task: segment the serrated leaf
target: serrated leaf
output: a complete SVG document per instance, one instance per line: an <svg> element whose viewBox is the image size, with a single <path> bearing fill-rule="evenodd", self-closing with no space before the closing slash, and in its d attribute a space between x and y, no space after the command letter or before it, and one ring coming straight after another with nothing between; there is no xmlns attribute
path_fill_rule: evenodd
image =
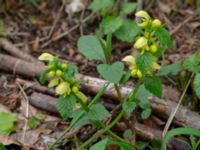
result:
<svg viewBox="0 0 200 150"><path fill-rule="evenodd" d="M134 38L141 30L141 29L133 20L129 19L123 19L123 23L121 27L117 30L116 30L114 34L119 40L131 43L131 41L132 43Z"/></svg>
<svg viewBox="0 0 200 150"><path fill-rule="evenodd" d="M78 41L78 49L80 52L82 54L87 58L90 60L98 60L105 61L104 51L103 50L99 41L96 36L88 35L84 36L81 36Z"/></svg>
<svg viewBox="0 0 200 150"><path fill-rule="evenodd" d="M160 76L173 75L177 75L181 70L181 65L179 63L176 63L168 65L161 67L161 69L159 70L159 74Z"/></svg>
<svg viewBox="0 0 200 150"><path fill-rule="evenodd" d="M200 52L199 51L197 52L188 58L185 59L183 63L184 70L185 69L189 71L197 73L200 72L199 64L200 62Z"/></svg>
<svg viewBox="0 0 200 150"><path fill-rule="evenodd" d="M105 64L101 64L97 66L97 69L101 76L105 79L113 83L119 83L120 80L123 74L124 64L120 62L116 62L111 65Z"/></svg>
<svg viewBox="0 0 200 150"><path fill-rule="evenodd" d="M123 3L121 13L125 15L127 15L131 13L136 9L137 5L137 3L131 2L127 3Z"/></svg>
<svg viewBox="0 0 200 150"><path fill-rule="evenodd" d="M194 87L193 88L198 98L200 98L200 73L199 73L197 74L196 74L193 81L193 85Z"/></svg>
<svg viewBox="0 0 200 150"><path fill-rule="evenodd" d="M94 104L90 106L90 109L88 113L88 118L93 121L103 120L110 116L109 112L108 112L104 106L100 104Z"/></svg>
<svg viewBox="0 0 200 150"><path fill-rule="evenodd" d="M14 123L17 119L17 118L16 114L9 114L4 112L0 112L0 135L7 136L14 130Z"/></svg>
<svg viewBox="0 0 200 150"><path fill-rule="evenodd" d="M81 110L83 109L82 108L75 110L73 113L73 118L71 122L71 124L74 124L73 127L74 128L86 125L91 123L91 122L88 117L88 116L85 111Z"/></svg>
<svg viewBox="0 0 200 150"><path fill-rule="evenodd" d="M151 114L151 108L146 108L148 109L144 109L141 114L142 119L147 119Z"/></svg>
<svg viewBox="0 0 200 150"><path fill-rule="evenodd" d="M151 66L153 62L153 57L151 53L146 52L146 53L138 55L136 58L136 64L138 68L142 73L142 74L146 74L146 72Z"/></svg>
<svg viewBox="0 0 200 150"><path fill-rule="evenodd" d="M90 9L94 12L104 9L105 11L105 9L109 9L113 6L114 2L114 0L92 0L94 1L90 4L89 9Z"/></svg>
<svg viewBox="0 0 200 150"><path fill-rule="evenodd" d="M101 24L105 34L113 33L114 32L118 29L119 29L122 24L122 19L120 17L114 16L107 16L104 18L103 19Z"/></svg>
<svg viewBox="0 0 200 150"><path fill-rule="evenodd" d="M91 147L89 150L105 150L106 146L108 142L108 138L106 138L102 140L92 146Z"/></svg>
<svg viewBox="0 0 200 150"><path fill-rule="evenodd" d="M172 43L173 45L171 37L169 33L164 27L161 27L159 28L155 31L156 38L157 37L161 44L168 47L168 48L172 48Z"/></svg>
<svg viewBox="0 0 200 150"><path fill-rule="evenodd" d="M128 114L126 115L129 115L136 109L137 105L136 103L130 100L126 101L125 101L122 106L123 110Z"/></svg>
<svg viewBox="0 0 200 150"><path fill-rule="evenodd" d="M147 78L144 83L146 89L154 95L160 98L161 98L162 94L162 83L159 77L155 76L151 76L147 77Z"/></svg>
<svg viewBox="0 0 200 150"><path fill-rule="evenodd" d="M76 102L76 97L72 94L71 94L67 96L60 96L56 102L56 107L59 112L63 118L65 120L66 120L70 117L72 116L73 110L75 106Z"/></svg>

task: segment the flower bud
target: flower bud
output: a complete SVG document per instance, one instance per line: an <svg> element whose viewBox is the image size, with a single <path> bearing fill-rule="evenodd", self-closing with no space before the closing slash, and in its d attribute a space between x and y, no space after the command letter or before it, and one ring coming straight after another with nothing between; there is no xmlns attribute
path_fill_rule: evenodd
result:
<svg viewBox="0 0 200 150"><path fill-rule="evenodd" d="M160 27L161 25L161 21L158 19L156 19L152 21L152 25L153 29L156 29Z"/></svg>
<svg viewBox="0 0 200 150"><path fill-rule="evenodd" d="M49 78L52 78L56 75L55 70L54 72L53 70L48 73Z"/></svg>
<svg viewBox="0 0 200 150"><path fill-rule="evenodd" d="M61 68L63 69L65 69L69 66L67 64L63 63L62 62Z"/></svg>
<svg viewBox="0 0 200 150"><path fill-rule="evenodd" d="M149 14L145 11L141 10L142 11L138 11L135 15L138 17L140 17L150 20L150 18Z"/></svg>
<svg viewBox="0 0 200 150"><path fill-rule="evenodd" d="M79 90L77 86L73 86L72 88L72 92L77 93Z"/></svg>
<svg viewBox="0 0 200 150"><path fill-rule="evenodd" d="M150 46L150 51L153 53L157 52L158 48L158 45L156 44L154 44Z"/></svg>
<svg viewBox="0 0 200 150"><path fill-rule="evenodd" d="M135 42L134 47L136 49L141 49L147 45L147 39L145 37L141 37Z"/></svg>
<svg viewBox="0 0 200 150"><path fill-rule="evenodd" d="M136 18L137 16L136 20L139 19L140 19L138 23L139 26L142 27L146 27L149 23L151 19L148 13L144 11L140 11L136 13Z"/></svg>
<svg viewBox="0 0 200 150"><path fill-rule="evenodd" d="M64 73L60 70L57 70L56 72L56 76L61 77L63 74Z"/></svg>
<svg viewBox="0 0 200 150"><path fill-rule="evenodd" d="M133 77L137 75L137 69L132 69L131 74Z"/></svg>

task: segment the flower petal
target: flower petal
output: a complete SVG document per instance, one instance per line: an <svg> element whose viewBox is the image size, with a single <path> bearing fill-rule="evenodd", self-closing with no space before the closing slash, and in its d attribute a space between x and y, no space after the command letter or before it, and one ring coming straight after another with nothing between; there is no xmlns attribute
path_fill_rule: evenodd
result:
<svg viewBox="0 0 200 150"><path fill-rule="evenodd" d="M49 82L48 87L50 88L55 86L58 85L59 81L59 80L60 79L57 78L53 79Z"/></svg>
<svg viewBox="0 0 200 150"><path fill-rule="evenodd" d="M122 61L132 63L130 64L135 64L135 57L131 56L132 55L128 55L122 59Z"/></svg>
<svg viewBox="0 0 200 150"><path fill-rule="evenodd" d="M138 11L135 15L138 17L141 17L149 20L150 18L149 14L145 11L141 10L142 11Z"/></svg>
<svg viewBox="0 0 200 150"><path fill-rule="evenodd" d="M134 45L134 48L137 49L141 49L145 46L147 45L147 39L144 37L139 37L141 38L137 39Z"/></svg>
<svg viewBox="0 0 200 150"><path fill-rule="evenodd" d="M45 53L41 54L38 58L39 60L44 61L52 61L54 58L54 56L48 53Z"/></svg>
<svg viewBox="0 0 200 150"><path fill-rule="evenodd" d="M56 88L56 94L61 95L66 94L66 95L70 94L71 91L69 83L65 82L63 82L59 84Z"/></svg>

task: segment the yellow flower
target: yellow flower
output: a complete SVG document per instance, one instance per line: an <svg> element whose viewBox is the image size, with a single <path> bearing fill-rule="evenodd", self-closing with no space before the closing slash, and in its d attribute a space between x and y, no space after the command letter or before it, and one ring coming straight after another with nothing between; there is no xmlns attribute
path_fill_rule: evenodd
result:
<svg viewBox="0 0 200 150"><path fill-rule="evenodd" d="M141 49L147 46L147 42L148 42L146 38L145 37L141 37L137 39L134 45L134 48L137 49Z"/></svg>
<svg viewBox="0 0 200 150"><path fill-rule="evenodd" d="M156 44L152 44L150 47L150 52L154 53L157 52L158 48L158 45Z"/></svg>
<svg viewBox="0 0 200 150"><path fill-rule="evenodd" d="M122 59L122 61L127 62L133 64L135 64L135 57L131 56L132 55L128 55Z"/></svg>
<svg viewBox="0 0 200 150"><path fill-rule="evenodd" d="M54 58L54 56L48 53L45 53L41 54L38 58L39 60L44 61L52 61Z"/></svg>
<svg viewBox="0 0 200 150"><path fill-rule="evenodd" d="M140 20L141 18L141 22L137 24L142 27L146 27L149 23L151 19L151 18L147 12L142 10L143 11L139 11L135 14L137 18L138 16Z"/></svg>
<svg viewBox="0 0 200 150"><path fill-rule="evenodd" d="M56 94L59 95L65 95L65 96L70 94L71 90L70 88L70 84L67 82L63 82L59 84L56 88Z"/></svg>
<svg viewBox="0 0 200 150"><path fill-rule="evenodd" d="M76 93L75 93L77 97L81 99L84 103L86 103L88 98L87 97L85 94L79 91Z"/></svg>
<svg viewBox="0 0 200 150"><path fill-rule="evenodd" d="M151 66L152 69L155 70L159 70L161 68L160 65L155 62L153 62Z"/></svg>
<svg viewBox="0 0 200 150"><path fill-rule="evenodd" d="M57 78L53 79L49 82L48 87L50 88L55 86L58 85L59 81L59 80L60 79Z"/></svg>
<svg viewBox="0 0 200 150"><path fill-rule="evenodd" d="M161 21L158 19L156 19L152 21L152 27L155 29L159 28L161 25Z"/></svg>

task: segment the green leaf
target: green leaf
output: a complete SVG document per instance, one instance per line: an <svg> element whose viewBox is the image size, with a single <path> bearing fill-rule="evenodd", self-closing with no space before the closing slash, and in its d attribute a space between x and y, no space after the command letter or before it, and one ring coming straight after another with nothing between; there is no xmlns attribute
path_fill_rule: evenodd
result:
<svg viewBox="0 0 200 150"><path fill-rule="evenodd" d="M38 113L33 116L34 117L39 120L44 120L46 116L45 115L41 113Z"/></svg>
<svg viewBox="0 0 200 150"><path fill-rule="evenodd" d="M162 139L162 143L161 150L162 150L166 149L164 148L168 141L173 137L177 135L181 135L181 134L193 136L191 135L200 137L200 131L190 128L175 128L177 129L173 129L166 133L166 136L165 134L163 141Z"/></svg>
<svg viewBox="0 0 200 150"><path fill-rule="evenodd" d="M154 95L160 98L161 98L162 94L162 83L159 77L155 76L150 76L145 80L144 84L146 89Z"/></svg>
<svg viewBox="0 0 200 150"><path fill-rule="evenodd" d="M123 136L124 138L128 138L132 136L133 134L131 129L128 129L124 131Z"/></svg>
<svg viewBox="0 0 200 150"><path fill-rule="evenodd" d="M14 130L14 123L17 119L17 118L16 114L9 114L4 112L0 112L0 135L7 136Z"/></svg>
<svg viewBox="0 0 200 150"><path fill-rule="evenodd" d="M200 73L199 73L195 75L193 82L193 88L198 98L200 98Z"/></svg>
<svg viewBox="0 0 200 150"><path fill-rule="evenodd" d="M27 3L35 7L39 6L38 5L38 0L26 0Z"/></svg>
<svg viewBox="0 0 200 150"><path fill-rule="evenodd" d="M31 129L35 129L36 128L40 125L40 121L34 117L32 115L32 117L28 119L28 125Z"/></svg>
<svg viewBox="0 0 200 150"><path fill-rule="evenodd" d="M122 24L122 19L120 17L114 16L107 16L104 18L103 19L101 24L105 34L113 33L114 32L118 29L119 29Z"/></svg>
<svg viewBox="0 0 200 150"><path fill-rule="evenodd" d="M89 5L89 9L90 9L94 12L104 9L109 9L113 6L114 2L114 0L93 0L93 2Z"/></svg>
<svg viewBox="0 0 200 150"><path fill-rule="evenodd" d="M120 40L126 42L132 43L135 36L139 34L138 33L142 30L141 29L133 20L129 19L123 19L123 23L121 27L117 30L115 31L114 35Z"/></svg>
<svg viewBox="0 0 200 150"><path fill-rule="evenodd" d="M125 73L123 74L121 78L119 83L122 84L123 84L128 81L131 76L131 70L130 69Z"/></svg>
<svg viewBox="0 0 200 150"><path fill-rule="evenodd" d="M124 64L120 62L116 62L111 65L105 64L101 64L97 66L97 69L101 76L105 79L113 83L119 83L120 80L123 74Z"/></svg>
<svg viewBox="0 0 200 150"><path fill-rule="evenodd" d="M90 60L98 60L105 61L105 58L103 50L99 41L96 36L88 35L84 36L81 36L78 41L78 49L80 52L82 54L87 58Z"/></svg>
<svg viewBox="0 0 200 150"><path fill-rule="evenodd" d="M123 110L128 114L126 115L129 115L136 109L137 105L136 103L130 100L128 100L124 102L122 106Z"/></svg>
<svg viewBox="0 0 200 150"><path fill-rule="evenodd" d="M72 116L73 110L75 106L76 102L76 97L72 94L69 95L65 97L66 96L60 96L56 102L56 107L59 112L63 118L65 120L66 120L70 117Z"/></svg>
<svg viewBox="0 0 200 150"><path fill-rule="evenodd" d="M90 106L90 109L88 113L88 118L92 120L93 121L103 120L110 116L109 112L108 112L104 106L100 104L94 104Z"/></svg>
<svg viewBox="0 0 200 150"><path fill-rule="evenodd" d="M136 64L138 68L142 73L142 74L146 74L147 71L151 66L153 62L153 58L152 54L151 54L148 52L146 52L146 53L138 55L136 58Z"/></svg>
<svg viewBox="0 0 200 150"><path fill-rule="evenodd" d="M5 146L1 143L0 144L0 150L6 150Z"/></svg>
<svg viewBox="0 0 200 150"><path fill-rule="evenodd" d="M185 59L183 63L184 70L185 69L189 71L197 73L200 72L199 64L200 62L200 53L198 50L198 52L194 54L188 58Z"/></svg>
<svg viewBox="0 0 200 150"><path fill-rule="evenodd" d="M155 32L156 37L157 37L161 44L168 47L168 48L172 48L173 45L171 37L169 33L164 27L162 27L158 28Z"/></svg>
<svg viewBox="0 0 200 150"><path fill-rule="evenodd" d="M121 13L125 15L127 15L131 13L136 9L137 5L137 3L131 2L127 3L123 3Z"/></svg>
<svg viewBox="0 0 200 150"><path fill-rule="evenodd" d="M148 109L144 109L141 114L142 119L147 119L151 114L151 108L146 108Z"/></svg>
<svg viewBox="0 0 200 150"><path fill-rule="evenodd" d="M173 75L177 75L181 70L181 65L179 63L175 63L173 64L167 65L162 67L159 71L159 75L162 76L171 75L169 74Z"/></svg>
<svg viewBox="0 0 200 150"><path fill-rule="evenodd" d="M46 76L49 71L50 70L47 69L43 70L39 78L40 83L43 84L44 84L46 80Z"/></svg>
<svg viewBox="0 0 200 150"><path fill-rule="evenodd" d="M106 138L102 140L92 146L91 147L89 150L105 150L107 144L109 139L107 138Z"/></svg>
<svg viewBox="0 0 200 150"><path fill-rule="evenodd" d="M133 150L133 147L130 145L125 143L114 141L109 141L109 143L107 144L112 145L118 145L120 148L120 150Z"/></svg>
<svg viewBox="0 0 200 150"><path fill-rule="evenodd" d="M86 125L91 123L88 117L88 116L85 111L84 112L81 108L76 110L73 112L73 118L71 122L71 124L74 124L73 127L74 128Z"/></svg>

